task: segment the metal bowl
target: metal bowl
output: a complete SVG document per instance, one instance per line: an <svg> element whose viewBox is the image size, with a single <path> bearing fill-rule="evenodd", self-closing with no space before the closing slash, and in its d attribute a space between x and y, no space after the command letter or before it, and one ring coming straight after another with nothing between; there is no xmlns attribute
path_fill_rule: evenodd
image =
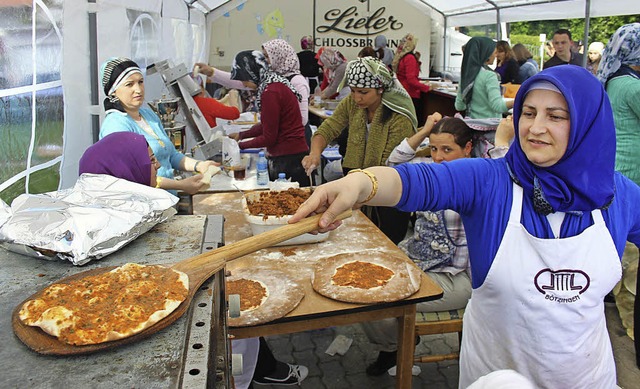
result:
<svg viewBox="0 0 640 389"><path fill-rule="evenodd" d="M170 99L159 99L155 101L156 106L159 114L163 115L168 114L176 113L178 111L179 107L180 98L172 98Z"/></svg>

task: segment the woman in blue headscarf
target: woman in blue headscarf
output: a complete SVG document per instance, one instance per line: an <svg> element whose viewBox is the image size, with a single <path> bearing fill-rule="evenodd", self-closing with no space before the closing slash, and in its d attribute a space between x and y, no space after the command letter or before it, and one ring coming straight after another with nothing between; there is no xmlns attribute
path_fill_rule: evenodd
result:
<svg viewBox="0 0 640 389"><path fill-rule="evenodd" d="M483 375L499 369L513 369L526 376L539 388L616 388L616 371L605 321L603 299L621 277L620 257L627 241L640 244L640 188L621 174L614 172L615 144L615 127L608 97L598 80L582 67L563 66L550 68L532 77L522 85L515 99L514 121L517 140L502 159L462 159L442 164L403 164L396 167L373 167L319 187L291 219L292 223L312 212L325 212L319 224L321 231L335 228L334 215L355 205L393 206L408 211L452 209L461 215L466 230L472 276L472 295L464 315L465 335L462 340L460 360L460 387L466 387Z"/></svg>

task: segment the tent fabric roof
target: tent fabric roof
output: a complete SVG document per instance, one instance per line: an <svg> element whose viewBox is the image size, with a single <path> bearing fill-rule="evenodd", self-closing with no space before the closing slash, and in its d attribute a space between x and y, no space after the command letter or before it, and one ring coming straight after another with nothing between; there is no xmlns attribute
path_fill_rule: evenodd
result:
<svg viewBox="0 0 640 389"><path fill-rule="evenodd" d="M494 24L498 21L498 9L500 22L507 22L582 18L586 17L586 4L590 3L590 17L596 17L635 14L640 13L640 6L638 0L405 0L422 9L429 8L446 18L448 27ZM231 0L183 0L188 4L206 13L213 11L223 6Z"/></svg>

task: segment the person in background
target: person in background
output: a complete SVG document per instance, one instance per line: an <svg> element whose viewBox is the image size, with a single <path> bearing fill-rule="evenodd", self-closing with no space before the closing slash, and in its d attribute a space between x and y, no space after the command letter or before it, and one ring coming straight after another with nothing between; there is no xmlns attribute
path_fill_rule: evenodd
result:
<svg viewBox="0 0 640 389"><path fill-rule="evenodd" d="M573 43L570 30L564 29L559 29L553 33L552 44L554 49L554 53L552 57L544 63L543 68L544 69L559 65L571 64L573 65L582 66L583 56L579 53L572 51L572 45Z"/></svg>
<svg viewBox="0 0 640 389"><path fill-rule="evenodd" d="M508 42L502 40L497 42L495 51L496 53L497 65L495 70L500 76L500 80L501 84L510 83L514 84L517 83L519 71L519 65Z"/></svg>
<svg viewBox="0 0 640 389"><path fill-rule="evenodd" d="M395 73L398 79L411 98L414 106L419 127L424 121L423 105L420 96L421 92L427 93L429 90L429 86L420 82L419 78L420 70L420 64L414 53L417 43L417 39L410 33L404 36L399 44L392 63L392 69Z"/></svg>
<svg viewBox="0 0 640 389"><path fill-rule="evenodd" d="M99 136L101 139L112 133L119 132L133 132L144 136L160 164L156 186L158 188L194 194L209 186L201 181L202 175L195 175L179 180L174 180L174 170L203 173L211 166L218 165L214 162L197 160L178 152L166 133L159 118L144 102L144 79L141 71L137 64L129 59L125 58L112 57L101 66L101 79L105 96L104 105L106 116L102 123Z"/></svg>
<svg viewBox="0 0 640 389"><path fill-rule="evenodd" d="M523 44L517 43L519 44L514 45L512 49L514 54L514 56L519 65L518 77L516 83L521 84L529 78L539 72L539 67L537 62L533 58L533 56L527 48Z"/></svg>
<svg viewBox="0 0 640 389"><path fill-rule="evenodd" d="M300 73L308 79L310 91L314 91L321 84L318 82L322 80L322 69L318 63L314 49L313 37L309 35L302 37L300 41L301 51L297 53L300 65Z"/></svg>
<svg viewBox="0 0 640 389"><path fill-rule="evenodd" d="M269 66L265 57L261 51L246 50L238 53L233 61L231 78L242 82L248 87L257 89L257 97L256 104L260 111L260 123L253 126L248 130L229 135L232 138L238 140L241 149L266 147L269 166L269 177L272 182L278 177L278 173L283 172L293 181L299 183L302 187L309 186L309 178L301 165L302 159L308 154L309 148L306 142L304 129L299 108L301 96L290 82L284 77L272 71Z"/></svg>
<svg viewBox="0 0 640 389"><path fill-rule="evenodd" d="M597 74L598 79L605 87L612 104L613 112L616 128L616 145L615 168L640 186L640 48L640 23L631 23L620 27L612 36L604 50ZM640 289L636 289L634 315L634 335L637 366L640 367L640 298L638 293ZM627 243L622 263L627 264L638 260L638 251L631 243ZM640 278L636 284L640 286Z"/></svg>
<svg viewBox="0 0 640 389"><path fill-rule="evenodd" d="M360 205L393 206L406 211L432 211L452 209L461 215L467 237L473 290L464 315L464 333L460 350L460 388L466 388L479 378L496 370L511 369L525 376L538 388L616 388L616 367L605 319L604 298L622 277L620 259L627 240L640 245L640 187L614 169L616 130L610 103L602 85L585 69L575 66L558 66L542 71L525 82L518 91L513 115L516 139L503 159L470 158L441 164L404 164L394 167L372 167L318 187L290 220L293 224L312 213L320 213L319 232L331 230L342 224L334 219L343 211Z"/></svg>
<svg viewBox="0 0 640 389"><path fill-rule="evenodd" d="M384 164L392 151L403 139L414 134L417 126L413 104L405 90L381 61L372 57L365 57L349 62L344 82L352 91L350 95L341 101L332 115L323 121L311 140L311 152L302 161L305 170L310 173L321 164L321 154L328 144L337 137L347 125L349 129L346 149L342 165L345 172ZM386 236L396 244L402 240L406 234L409 217L409 213L404 213L388 207L371 207L365 211Z"/></svg>
<svg viewBox="0 0 640 389"><path fill-rule="evenodd" d="M323 47L318 52L317 56L319 65L323 67L324 71L323 80L321 86L321 98L324 100L337 98L340 92L340 88L339 87L344 77L347 64L346 58L338 51L331 48Z"/></svg>
<svg viewBox="0 0 640 389"><path fill-rule="evenodd" d="M374 40L374 47L376 54L377 58L381 60L385 65L391 69L392 64L394 57L394 51L388 47L388 43L387 38L383 35L377 35Z"/></svg>
<svg viewBox="0 0 640 389"><path fill-rule="evenodd" d="M359 58L366 57L372 57L377 58L377 56L376 52L372 47L368 46L364 47L359 51L358 56Z"/></svg>
<svg viewBox="0 0 640 389"><path fill-rule="evenodd" d="M586 67L592 74L596 75L602 56L603 51L605 46L603 42L593 42L589 44L587 56L588 56Z"/></svg>
<svg viewBox="0 0 640 389"><path fill-rule="evenodd" d="M459 213L449 210L434 212L417 212L412 234L397 245L444 290L442 299L417 304L416 308L418 312L433 312L463 309L471 295L471 284L467 243L463 225ZM431 157L434 163L450 162L459 159L472 157L473 143L476 133L460 118L444 118L437 112L428 117L424 127L396 147L387 161L388 165L393 166L411 161L416 156L416 151L425 139L429 138ZM370 341L380 349L377 360L366 368L367 374L375 376L383 374L396 365L397 351L397 319L394 318L362 323L363 329ZM501 152L492 154L493 159L503 157L514 134L511 120L504 118L497 130L495 145Z"/></svg>
<svg viewBox="0 0 640 389"><path fill-rule="evenodd" d="M240 114L240 107L236 105L227 105L220 101L209 96L208 98L205 87L207 81L200 76L196 76L195 81L199 84L201 88L199 92L193 96L194 101L200 110L210 127L213 128L217 126L217 118L228 120L234 120L239 118ZM239 96L237 91L232 89L228 93L227 101L239 103Z"/></svg>
<svg viewBox="0 0 640 389"><path fill-rule="evenodd" d="M477 119L502 117L513 105L513 99L504 100L501 95L500 84L496 73L487 66L494 61L496 44L492 39L485 37L473 37L466 43L463 54L460 83L455 101L455 108L459 111L466 111L466 116Z"/></svg>
<svg viewBox="0 0 640 389"><path fill-rule="evenodd" d="M308 124L308 110L310 91L310 87L308 81L300 72L300 63L293 47L283 39L274 39L263 43L262 49L269 65L271 71L285 78L290 82L301 97L299 104L303 127Z"/></svg>
<svg viewBox="0 0 640 389"><path fill-rule="evenodd" d="M116 132L106 136L86 149L79 161L79 173L104 174L129 181L148 186L155 187L156 183L157 172L160 165L144 136L130 132Z"/></svg>

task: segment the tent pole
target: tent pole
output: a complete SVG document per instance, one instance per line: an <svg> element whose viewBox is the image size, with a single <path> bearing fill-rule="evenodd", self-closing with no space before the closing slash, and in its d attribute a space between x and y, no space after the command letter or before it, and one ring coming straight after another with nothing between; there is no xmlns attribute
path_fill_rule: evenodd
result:
<svg viewBox="0 0 640 389"><path fill-rule="evenodd" d="M448 47L447 46L447 33L448 23L448 19L445 15L444 21L443 48L443 65L442 74L444 79L444 75L448 68L448 62L449 58L447 54Z"/></svg>
<svg viewBox="0 0 640 389"><path fill-rule="evenodd" d="M583 50L582 67L586 68L588 55L589 36L590 24L590 10L591 0L585 0L585 26L583 40Z"/></svg>

